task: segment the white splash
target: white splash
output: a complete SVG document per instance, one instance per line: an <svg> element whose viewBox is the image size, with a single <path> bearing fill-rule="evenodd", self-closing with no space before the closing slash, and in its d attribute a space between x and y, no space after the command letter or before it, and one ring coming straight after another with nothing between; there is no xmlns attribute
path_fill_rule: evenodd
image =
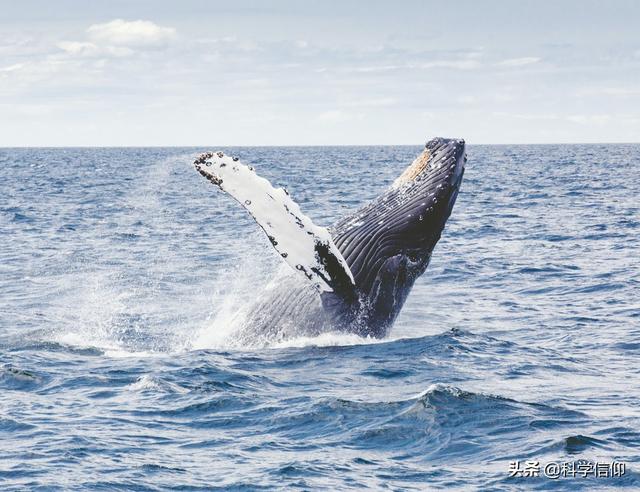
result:
<svg viewBox="0 0 640 492"><path fill-rule="evenodd" d="M275 343L268 347L277 349L288 348L300 348L312 346L319 347L334 347L343 346L364 345L381 343L390 341L387 339L383 340L369 337L362 337L356 334L340 332L327 332L311 337L298 337Z"/></svg>
<svg viewBox="0 0 640 492"><path fill-rule="evenodd" d="M290 274L290 270L287 266L283 265L274 272L271 266L262 261L260 255L256 255L254 251L246 251L242 262L234 267L220 273L215 282L215 287L210 298L210 304L213 309L207 318L195 332L190 344L190 349L194 350L209 349L226 349L234 347L233 336L236 331L243 327L246 316L256 300L255 286L267 284L269 276L274 280L286 274Z"/></svg>

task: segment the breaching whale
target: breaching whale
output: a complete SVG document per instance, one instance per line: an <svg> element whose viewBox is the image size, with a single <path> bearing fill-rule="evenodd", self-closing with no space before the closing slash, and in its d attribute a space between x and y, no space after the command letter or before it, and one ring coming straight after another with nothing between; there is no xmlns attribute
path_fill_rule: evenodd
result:
<svg viewBox="0 0 640 492"><path fill-rule="evenodd" d="M266 234L274 248L291 268L290 273L264 292L249 311L237 336L238 342L244 344L265 344L296 336L314 336L327 331L342 331L379 338L386 335L400 311L415 281L426 269L432 253L455 203L467 160L464 140L436 138L427 142L424 150L384 193L352 214L341 219L329 229L316 225L300 209L284 189L273 187L268 180L257 175L253 168L222 152L207 152L200 155L193 164L199 173L239 202L253 217Z"/></svg>

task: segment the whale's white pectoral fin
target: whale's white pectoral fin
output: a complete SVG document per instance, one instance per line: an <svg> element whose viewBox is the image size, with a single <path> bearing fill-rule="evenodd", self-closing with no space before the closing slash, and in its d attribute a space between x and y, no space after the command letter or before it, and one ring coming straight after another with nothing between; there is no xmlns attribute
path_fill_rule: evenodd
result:
<svg viewBox="0 0 640 492"><path fill-rule="evenodd" d="M201 154L194 164L198 172L231 196L246 208L267 235L273 246L289 265L309 279L320 293L333 292L343 297L352 298L355 294L354 277L327 229L314 224L311 219L302 213L299 207L283 188L274 188L268 180L257 175L252 168L242 164L237 158L225 155L221 152L211 153Z"/></svg>

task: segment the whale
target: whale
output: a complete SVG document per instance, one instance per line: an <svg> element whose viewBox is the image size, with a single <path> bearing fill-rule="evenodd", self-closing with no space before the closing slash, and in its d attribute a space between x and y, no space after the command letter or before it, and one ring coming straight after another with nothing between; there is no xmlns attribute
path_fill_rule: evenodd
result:
<svg viewBox="0 0 640 492"><path fill-rule="evenodd" d="M465 140L439 137L428 141L423 150L383 193L328 228L316 224L307 216L284 188L277 188L238 158L220 151L201 153L194 162L195 169L210 182L236 200L256 221L287 268L258 295L254 304L246 309L240 327L235 334L236 343L243 345L266 345L301 336L316 336L326 332L347 332L363 337L380 338L387 336L403 306L417 278L425 272L457 198L467 160Z"/></svg>

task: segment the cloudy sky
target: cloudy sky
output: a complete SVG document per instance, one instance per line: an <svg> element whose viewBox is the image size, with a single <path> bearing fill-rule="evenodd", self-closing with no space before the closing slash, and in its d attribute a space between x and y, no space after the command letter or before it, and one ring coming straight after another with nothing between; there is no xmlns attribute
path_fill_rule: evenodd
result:
<svg viewBox="0 0 640 492"><path fill-rule="evenodd" d="M418 144L435 135L462 137L473 143L640 142L640 2L631 0L439 1L293 1L115 0L96 2L73 0L0 0L0 146L236 145Z"/></svg>

